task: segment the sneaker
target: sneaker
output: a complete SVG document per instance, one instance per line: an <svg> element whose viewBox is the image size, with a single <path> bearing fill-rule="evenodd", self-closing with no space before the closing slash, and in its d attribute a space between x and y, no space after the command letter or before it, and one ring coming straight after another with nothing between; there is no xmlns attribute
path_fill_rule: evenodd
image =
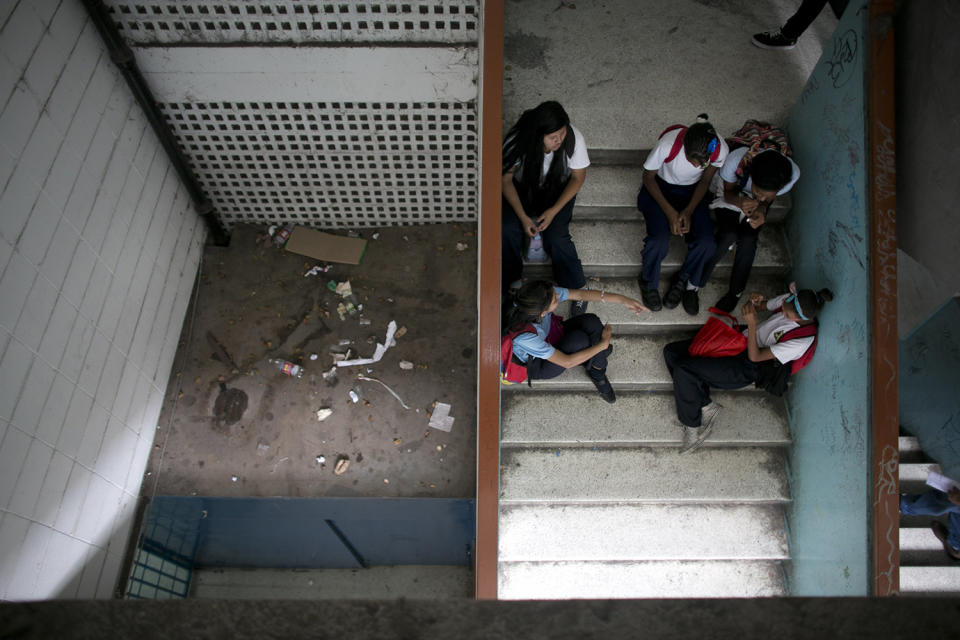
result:
<svg viewBox="0 0 960 640"><path fill-rule="evenodd" d="M781 50L788 50L795 47L797 39L790 39L783 35L780 29L777 30L759 33L752 35L752 43L759 48Z"/></svg>
<svg viewBox="0 0 960 640"><path fill-rule="evenodd" d="M699 448L709 437L715 424L715 420L722 406L714 402L702 408L701 427L693 428L684 426L683 437L683 443L680 450L680 453L692 452Z"/></svg>
<svg viewBox="0 0 960 640"><path fill-rule="evenodd" d="M674 309L681 303L686 286L686 282L680 279L676 279L668 291L663 301L663 306L669 309Z"/></svg>
<svg viewBox="0 0 960 640"><path fill-rule="evenodd" d="M640 277L638 277L638 282L640 289L642 302L646 306L653 312L660 311L662 308L661 298L658 290L654 287L648 287L646 282Z"/></svg>
<svg viewBox="0 0 960 640"><path fill-rule="evenodd" d="M588 301L582 300L573 302L571 306L571 316L578 316L583 314L587 311Z"/></svg>
<svg viewBox="0 0 960 640"><path fill-rule="evenodd" d="M715 305L715 307L727 313L732 313L736 308L740 298L728 291Z"/></svg>
<svg viewBox="0 0 960 640"><path fill-rule="evenodd" d="M615 403L616 399L614 390L605 373L604 373L600 379L591 377L591 380L604 400L611 404Z"/></svg>
<svg viewBox="0 0 960 640"><path fill-rule="evenodd" d="M946 526L942 522L936 521L932 521L931 528L934 534L942 544L945 552L953 561L960 561L960 551L954 549L949 545L948 540L949 532Z"/></svg>
<svg viewBox="0 0 960 640"><path fill-rule="evenodd" d="M699 314L699 299L697 290L687 289L682 292L682 304L685 311L688 315L695 316Z"/></svg>

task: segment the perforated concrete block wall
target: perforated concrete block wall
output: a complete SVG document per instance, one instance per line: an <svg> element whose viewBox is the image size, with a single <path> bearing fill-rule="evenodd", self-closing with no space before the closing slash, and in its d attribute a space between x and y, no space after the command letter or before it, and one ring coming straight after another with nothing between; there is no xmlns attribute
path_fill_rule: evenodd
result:
<svg viewBox="0 0 960 640"><path fill-rule="evenodd" d="M166 385L201 254L204 229L151 129L104 49L79 0L20 0L0 3L0 599L107 598L114 587Z"/></svg>
<svg viewBox="0 0 960 640"><path fill-rule="evenodd" d="M138 63L208 198L228 229L238 222L290 222L325 228L348 228L475 220L477 215L477 99L479 3L475 0L352 1L348 2L255 0L224 2L192 0L111 1L107 3L117 27L134 49Z"/></svg>

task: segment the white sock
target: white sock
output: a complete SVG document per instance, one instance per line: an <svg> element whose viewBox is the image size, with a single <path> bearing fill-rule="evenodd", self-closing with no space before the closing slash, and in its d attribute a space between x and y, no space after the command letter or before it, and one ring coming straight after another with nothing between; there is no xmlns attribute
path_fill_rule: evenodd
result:
<svg viewBox="0 0 960 640"><path fill-rule="evenodd" d="M700 287L697 286L688 281L686 287L687 291L688 290L698 291Z"/></svg>

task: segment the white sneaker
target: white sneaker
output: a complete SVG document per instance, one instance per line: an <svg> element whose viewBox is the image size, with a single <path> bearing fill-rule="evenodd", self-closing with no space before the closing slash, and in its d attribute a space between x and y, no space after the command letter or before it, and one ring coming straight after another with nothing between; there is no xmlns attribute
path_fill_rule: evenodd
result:
<svg viewBox="0 0 960 640"><path fill-rule="evenodd" d="M684 427L683 434L683 442L679 453L691 452L699 449L712 432L715 420L722 406L715 402L713 402L702 409L702 421L701 426L696 428Z"/></svg>

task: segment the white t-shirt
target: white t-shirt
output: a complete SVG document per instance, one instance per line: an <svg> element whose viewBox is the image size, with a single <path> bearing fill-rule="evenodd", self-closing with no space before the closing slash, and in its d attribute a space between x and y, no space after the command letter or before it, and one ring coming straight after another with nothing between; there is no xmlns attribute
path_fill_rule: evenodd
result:
<svg viewBox="0 0 960 640"><path fill-rule="evenodd" d="M548 359L555 353L555 348L546 342L552 322L552 313L547 313L540 321L532 324L537 334L525 333L515 336L512 345L513 354L522 362L526 363L530 357ZM558 303L568 300L569 289L560 287L553 287L558 297Z"/></svg>
<svg viewBox="0 0 960 640"><path fill-rule="evenodd" d="M568 178L572 170L577 169L586 169L590 164L586 143L580 131L571 125L574 136L574 140L575 144L573 154L567 160L566 172L562 177L563 181ZM544 153L540 178L541 184L547 175L554 156L554 152ZM514 172L518 174L522 165L522 160L514 164Z"/></svg>
<svg viewBox="0 0 960 640"><path fill-rule="evenodd" d="M802 325L786 318L783 313L778 312L757 326L757 344L760 349L769 347L775 358L783 365L802 356L814 341L813 336L792 339L782 342L776 342L781 336ZM790 294L784 294L767 302L768 311L782 307L783 302ZM743 335L747 336L748 330L744 330Z"/></svg>
<svg viewBox="0 0 960 640"><path fill-rule="evenodd" d="M720 170L715 175L715 183L719 177L719 180L729 183L738 183L739 179L735 173L742 159L748 150L748 147L741 147L729 153L726 160ZM777 193L778 196L789 192L800 177L800 171L798 165L791 159L787 157L792 167L792 173L789 182L781 189ZM748 177L747 181L743 189L744 193L751 193L752 183L752 178ZM721 181L719 195L723 195L723 185ZM774 150L766 150L757 155L769 152L779 153Z"/></svg>
<svg viewBox="0 0 960 640"><path fill-rule="evenodd" d="M571 125L575 140L575 145L573 155L568 158L567 165L567 170L562 179L566 179L574 169L586 169L590 164L586 145L583 137L579 130ZM541 182L544 180L549 171L550 166L553 160L554 152L544 153L541 175Z"/></svg>
<svg viewBox="0 0 960 640"><path fill-rule="evenodd" d="M689 185L697 183L706 169L695 166L689 162L682 147L670 163L664 162L669 155L675 141L681 130L677 129L665 134L647 156L643 166L645 170L656 171L658 176L668 183L676 185ZM716 167L722 167L729 153L729 149L722 137L718 137L721 147L717 160L709 164Z"/></svg>

